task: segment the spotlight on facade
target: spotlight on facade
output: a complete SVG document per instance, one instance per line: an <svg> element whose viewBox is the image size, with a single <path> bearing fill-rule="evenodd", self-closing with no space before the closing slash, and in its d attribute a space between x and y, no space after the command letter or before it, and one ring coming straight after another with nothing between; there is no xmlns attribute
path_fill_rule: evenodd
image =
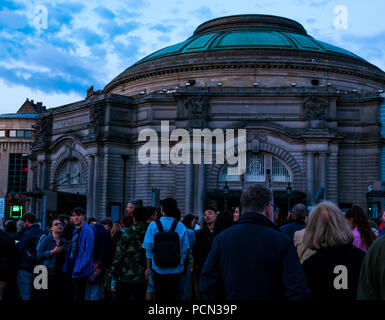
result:
<svg viewBox="0 0 385 320"><path fill-rule="evenodd" d="M218 86L222 86L222 82L218 82L217 85Z"/></svg>
<svg viewBox="0 0 385 320"><path fill-rule="evenodd" d="M195 80L188 80L185 84L186 87L191 86L193 86L195 84Z"/></svg>
<svg viewBox="0 0 385 320"><path fill-rule="evenodd" d="M294 87L297 85L294 81L292 84L291 82L291 86Z"/></svg>
<svg viewBox="0 0 385 320"><path fill-rule="evenodd" d="M259 85L258 82L254 82L253 85L253 87L257 87Z"/></svg>

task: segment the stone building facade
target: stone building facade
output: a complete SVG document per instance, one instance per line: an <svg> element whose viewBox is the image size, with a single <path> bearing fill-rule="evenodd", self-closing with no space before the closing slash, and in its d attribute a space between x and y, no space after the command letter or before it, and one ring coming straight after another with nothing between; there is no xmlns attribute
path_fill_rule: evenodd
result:
<svg viewBox="0 0 385 320"><path fill-rule="evenodd" d="M27 99L16 113L6 114L0 114L0 198L4 203L4 219L9 219L13 214L15 218L20 216L30 209L31 203L29 197L25 194L33 189L33 175L31 169L31 161L29 160L32 150L32 145L35 135L33 126L38 116L42 114L45 109L41 102L36 103L32 100Z"/></svg>
<svg viewBox="0 0 385 320"><path fill-rule="evenodd" d="M89 216L101 217L108 215L118 206L122 213L126 201L133 198L142 199L145 205L150 205L158 189L162 198L170 196L176 198L183 213L193 212L201 215L204 205L214 205L222 209L224 200L234 205L242 187L257 182L267 183L274 189L279 206L284 210L288 206L286 196L289 185L293 189L292 201L311 201L326 198L348 208L353 203L366 207L367 186L380 179L380 154L382 139L380 135L379 108L383 100L381 93L385 85L385 73L363 59L345 50L312 38L299 23L285 18L261 15L242 15L214 19L203 24L184 42L162 49L139 61L112 80L102 91L94 92L91 86L85 100L48 110L38 121L38 133L34 148L35 187L43 191L43 186L49 186L46 190L82 196ZM195 129L247 129L247 170L243 176L227 176L227 165L215 163L215 153L212 164L154 164L142 165L138 160L139 147L145 142L138 142L138 134L145 128L155 129L160 135L160 121L168 121L170 130L183 128L191 132Z"/></svg>

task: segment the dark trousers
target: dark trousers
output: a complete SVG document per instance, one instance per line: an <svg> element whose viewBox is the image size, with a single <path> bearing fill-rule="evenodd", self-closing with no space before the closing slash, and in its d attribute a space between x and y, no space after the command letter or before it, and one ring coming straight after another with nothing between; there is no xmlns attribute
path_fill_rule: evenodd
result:
<svg viewBox="0 0 385 320"><path fill-rule="evenodd" d="M88 277L78 278L71 278L73 277L67 275L66 288L67 286L66 292L67 290L67 298L69 298L75 301L83 301L85 298L85 290Z"/></svg>
<svg viewBox="0 0 385 320"><path fill-rule="evenodd" d="M145 299L146 291L146 283L132 284L119 281L117 281L116 284L116 301L138 300L142 301Z"/></svg>
<svg viewBox="0 0 385 320"><path fill-rule="evenodd" d="M162 301L177 301L178 299L179 290L181 275L180 273L170 274L161 274L154 272L155 299Z"/></svg>

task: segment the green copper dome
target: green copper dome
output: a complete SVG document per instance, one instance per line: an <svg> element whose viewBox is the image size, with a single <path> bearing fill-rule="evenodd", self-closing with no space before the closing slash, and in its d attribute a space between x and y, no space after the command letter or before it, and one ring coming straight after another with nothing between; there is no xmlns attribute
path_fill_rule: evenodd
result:
<svg viewBox="0 0 385 320"><path fill-rule="evenodd" d="M306 31L301 24L289 19L280 17L264 15L239 15L235 16L225 17L215 19L204 23L198 27L192 36L183 42L161 49L138 61L135 65L162 57L180 54L197 52L236 49L267 49L290 50L300 50L347 56L364 61L362 58L346 50L315 39L308 35Z"/></svg>

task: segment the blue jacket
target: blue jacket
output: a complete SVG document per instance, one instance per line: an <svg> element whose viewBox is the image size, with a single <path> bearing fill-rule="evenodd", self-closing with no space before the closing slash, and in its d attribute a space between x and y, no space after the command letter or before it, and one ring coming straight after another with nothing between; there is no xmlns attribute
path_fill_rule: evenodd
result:
<svg viewBox="0 0 385 320"><path fill-rule="evenodd" d="M79 235L78 245L78 249L74 269L72 274L72 278L77 278L88 277L92 273L93 269L93 264L94 242L94 233L92 228L85 222ZM69 261L69 256L73 242L71 242L68 248L65 262L63 266L63 272L67 273L67 269ZM77 232L75 228L74 233Z"/></svg>
<svg viewBox="0 0 385 320"><path fill-rule="evenodd" d="M239 223L225 230L214 238L212 246L201 273L200 282L200 290L204 299L210 300L215 299L238 300L279 300L286 299L295 300L308 299L310 293L305 281L304 272L298 257L293 242L285 235L269 220L263 215L252 212L242 213ZM223 293L222 297L219 293Z"/></svg>
<svg viewBox="0 0 385 320"><path fill-rule="evenodd" d="M39 242L37 246L37 263L46 266L49 274L53 274L55 270L54 269L56 261L56 255L50 255L50 251L54 249L57 245L55 240L53 237L51 231L48 236L44 236ZM65 238L61 237L60 241L64 242L65 243L66 242Z"/></svg>
<svg viewBox="0 0 385 320"><path fill-rule="evenodd" d="M38 242L40 238L43 233L38 224L34 224L28 228L23 231L17 244L18 256L18 265L19 269L21 269L31 273L33 272L34 265L36 264L36 247Z"/></svg>

